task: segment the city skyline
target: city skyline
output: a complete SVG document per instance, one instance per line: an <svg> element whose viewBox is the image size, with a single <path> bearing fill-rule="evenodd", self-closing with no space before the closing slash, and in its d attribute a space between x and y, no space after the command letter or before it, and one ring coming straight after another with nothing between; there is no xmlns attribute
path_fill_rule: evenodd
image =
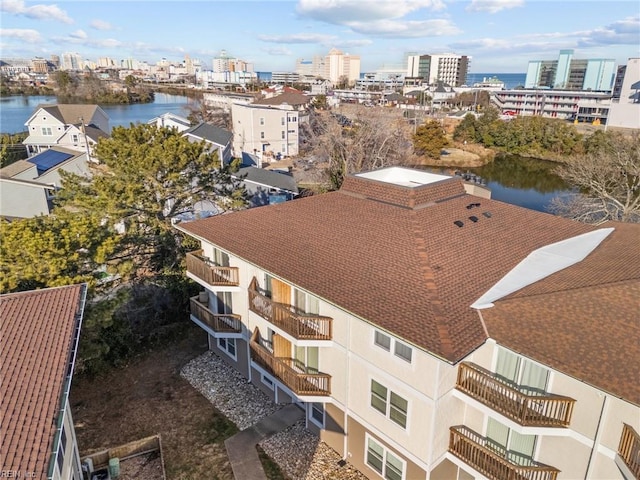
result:
<svg viewBox="0 0 640 480"><path fill-rule="evenodd" d="M240 1L202 1L180 2L158 0L126 2L94 1L90 2L62 1L55 4L17 0L3 0L0 6L0 47L3 57L49 57L67 52L77 52L86 60L109 57L116 61L131 58L155 63L163 58L173 62L183 61L185 55L202 60L204 68L211 68L212 59L225 49L231 56L253 63L256 71L294 71L296 58L312 59L314 55L325 55L333 47L361 57L363 72L394 66L406 68L403 56L408 52L431 53L450 52L471 57L470 72L525 72L529 60L556 58L560 49L574 49L576 58L610 58L623 65L628 58L640 56L640 20L636 1L603 2L499 0L450 1L446 0L405 0L366 2L356 0Z"/></svg>

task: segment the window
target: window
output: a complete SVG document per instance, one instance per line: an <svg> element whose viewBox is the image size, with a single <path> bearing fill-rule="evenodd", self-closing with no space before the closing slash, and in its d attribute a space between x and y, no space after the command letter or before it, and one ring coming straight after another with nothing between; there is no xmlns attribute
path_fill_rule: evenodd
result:
<svg viewBox="0 0 640 480"><path fill-rule="evenodd" d="M218 338L218 344L219 348L225 352L234 359L236 359L236 346L235 339L222 338Z"/></svg>
<svg viewBox="0 0 640 480"><path fill-rule="evenodd" d="M62 473L63 466L64 462L64 458L66 446L66 435L65 430L66 429L62 428L60 436L59 446L58 449L56 461L58 468L59 472Z"/></svg>
<svg viewBox="0 0 640 480"><path fill-rule="evenodd" d="M522 435L515 431L511 430L506 426L491 418L488 419L486 435L487 439L487 446L511 462L520 465L529 466L533 464L533 458L536 440L536 435Z"/></svg>
<svg viewBox="0 0 640 480"><path fill-rule="evenodd" d="M397 424L406 429L408 406L408 401L397 394L389 390L384 386L372 379L371 384L371 406L388 417Z"/></svg>
<svg viewBox="0 0 640 480"><path fill-rule="evenodd" d="M396 456L372 438L367 435L366 440L367 451L366 452L366 463L383 477L388 480L402 480L404 473L405 462Z"/></svg>
<svg viewBox="0 0 640 480"><path fill-rule="evenodd" d="M267 386L270 390L274 390L274 384L273 380L269 377L263 374L261 376L261 382Z"/></svg>
<svg viewBox="0 0 640 480"><path fill-rule="evenodd" d="M260 117L259 120L259 125L263 126L264 124L265 126L265 121L264 117Z"/></svg>
<svg viewBox="0 0 640 480"><path fill-rule="evenodd" d="M265 134L264 132L260 132L260 138L263 139L265 138Z"/></svg>
<svg viewBox="0 0 640 480"><path fill-rule="evenodd" d="M299 310L303 312L317 315L319 312L319 299L316 297L303 291L298 289L294 289L294 306Z"/></svg>
<svg viewBox="0 0 640 480"><path fill-rule="evenodd" d="M79 138L77 134L73 134L72 137L72 141L74 144L78 144L79 140Z"/></svg>
<svg viewBox="0 0 640 480"><path fill-rule="evenodd" d="M232 292L216 292L216 307L217 305L216 313L221 314L233 314L232 299Z"/></svg>
<svg viewBox="0 0 640 480"><path fill-rule="evenodd" d="M285 125L285 117L281 117L281 125Z"/></svg>
<svg viewBox="0 0 640 480"><path fill-rule="evenodd" d="M497 361L495 371L500 378L518 388L520 391L529 395L540 395L545 393L549 374L549 370L515 354L510 351L503 348L498 349Z"/></svg>
<svg viewBox="0 0 640 480"><path fill-rule="evenodd" d="M390 351L391 339L392 338L379 331L375 331L375 336L374 340L375 344L388 351Z"/></svg>
<svg viewBox="0 0 640 480"><path fill-rule="evenodd" d="M324 428L324 416L325 412L324 408L324 404L315 402L311 404L310 413L310 419L316 423L319 427Z"/></svg>
<svg viewBox="0 0 640 480"><path fill-rule="evenodd" d="M272 297L272 276L266 273L264 275L264 291L259 293L261 293L267 297L270 298Z"/></svg>
<svg viewBox="0 0 640 480"><path fill-rule="evenodd" d="M49 136L53 135L52 134L52 131L50 127L41 127L42 135Z"/></svg>
<svg viewBox="0 0 640 480"><path fill-rule="evenodd" d="M408 345L394 338L393 341L393 351L396 356L410 363L412 362L412 348ZM374 333L374 344L387 351L391 352L392 337L380 331L376 330Z"/></svg>
<svg viewBox="0 0 640 480"><path fill-rule="evenodd" d="M305 347L295 346L294 357L294 364L295 368L302 372L310 374L317 374L319 371L319 347Z"/></svg>
<svg viewBox="0 0 640 480"><path fill-rule="evenodd" d="M395 350L394 351L395 355L411 363L412 357L412 351L411 347L407 346L407 345L396 340L394 346Z"/></svg>
<svg viewBox="0 0 640 480"><path fill-rule="evenodd" d="M283 129L283 131L281 131L281 138L284 139L286 138L286 133Z"/></svg>

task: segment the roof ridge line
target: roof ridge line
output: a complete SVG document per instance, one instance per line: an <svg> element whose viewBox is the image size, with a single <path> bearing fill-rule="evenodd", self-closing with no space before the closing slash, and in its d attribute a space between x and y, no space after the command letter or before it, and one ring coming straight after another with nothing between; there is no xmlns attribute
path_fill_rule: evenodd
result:
<svg viewBox="0 0 640 480"><path fill-rule="evenodd" d="M438 341L442 350L443 357L450 359L454 353L453 342L450 333L450 329L446 317L443 313L443 308L442 301L439 294L437 284L435 280L435 272L429 263L429 257L424 239L420 233L421 231L416 221L415 215L410 215L412 227L412 234L417 251L418 251L419 263L430 306L436 320L438 335Z"/></svg>
<svg viewBox="0 0 640 480"><path fill-rule="evenodd" d="M521 300L526 298L528 299L538 297L543 297L557 294L563 292L572 292L599 287L598 288L622 285L629 283L630 284L637 282L640 282L640 278L632 278L604 283L599 283L592 285L584 285L582 286L565 288L547 292L522 295L496 300L496 302L508 302Z"/></svg>

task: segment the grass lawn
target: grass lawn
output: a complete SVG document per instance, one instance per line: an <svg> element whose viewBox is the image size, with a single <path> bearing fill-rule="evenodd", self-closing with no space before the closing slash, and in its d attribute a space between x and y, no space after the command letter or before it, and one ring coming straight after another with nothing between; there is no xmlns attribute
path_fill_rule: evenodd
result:
<svg viewBox="0 0 640 480"><path fill-rule="evenodd" d="M223 441L238 431L235 425L214 408L215 407L178 374L185 363L208 350L206 333L190 322L183 330L184 334L170 343L160 346L132 361L125 368L115 369L100 378L91 379L80 376L74 378L71 390L71 402L81 456L90 453L119 445L151 435L161 434L166 473L168 479L195 479L230 480L234 478ZM278 467L264 455L263 464L270 480L285 479Z"/></svg>

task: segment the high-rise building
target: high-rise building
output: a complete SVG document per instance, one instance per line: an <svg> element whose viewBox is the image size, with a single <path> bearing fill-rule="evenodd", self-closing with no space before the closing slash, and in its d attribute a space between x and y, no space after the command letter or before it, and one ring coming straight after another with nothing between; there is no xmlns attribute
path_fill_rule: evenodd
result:
<svg viewBox="0 0 640 480"><path fill-rule="evenodd" d="M629 58L626 66L619 67L615 81L615 85L613 91L613 97L609 109L609 113L607 121L608 126L620 127L640 129L640 58Z"/></svg>
<svg viewBox="0 0 640 480"><path fill-rule="evenodd" d="M333 47L326 56L314 56L312 61L300 59L296 60L296 72L301 76L310 76L319 77L328 80L334 84L340 83L342 80L346 80L351 86L360 78L360 56L347 54Z"/></svg>
<svg viewBox="0 0 640 480"><path fill-rule="evenodd" d="M80 55L81 54L68 52L62 54L61 58L60 69L63 70L81 70L83 67L83 61Z"/></svg>
<svg viewBox="0 0 640 480"><path fill-rule="evenodd" d="M414 79L421 79L423 83L434 84L439 82L443 82L453 86L460 86L465 83L468 71L469 57L460 55L450 54L426 54L422 55L414 54L407 54L407 70L406 77Z"/></svg>
<svg viewBox="0 0 640 480"><path fill-rule="evenodd" d="M574 50L560 50L558 60L537 60L529 62L525 84L525 88L548 88L572 90L611 91L616 72L614 59L574 59Z"/></svg>

